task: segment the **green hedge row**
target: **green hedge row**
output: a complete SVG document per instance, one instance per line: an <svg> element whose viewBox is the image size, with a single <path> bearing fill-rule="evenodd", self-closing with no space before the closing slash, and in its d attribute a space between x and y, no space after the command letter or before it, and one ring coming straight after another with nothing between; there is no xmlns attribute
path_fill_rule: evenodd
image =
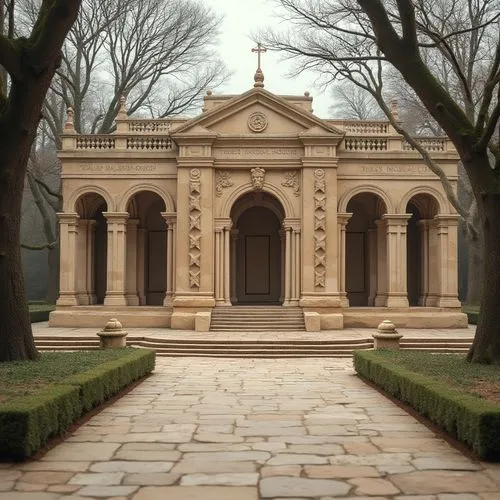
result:
<svg viewBox="0 0 500 500"><path fill-rule="evenodd" d="M127 348L119 359L107 362L83 373L69 377L60 383L33 395L16 398L0 406L0 457L8 459L21 460L30 456L45 445L48 439L65 431L79 416L105 401L131 383L153 371L155 362L155 351L131 348Z"/></svg>
<svg viewBox="0 0 500 500"><path fill-rule="evenodd" d="M420 374L415 373L401 366L394 366L389 360L385 359L376 351L365 351L357 350L354 355L354 365L358 374L371 381L396 398L408 404L455 438L465 444L484 460L496 461L500 459L500 407L478 397L462 393L447 386L442 382Z"/></svg>

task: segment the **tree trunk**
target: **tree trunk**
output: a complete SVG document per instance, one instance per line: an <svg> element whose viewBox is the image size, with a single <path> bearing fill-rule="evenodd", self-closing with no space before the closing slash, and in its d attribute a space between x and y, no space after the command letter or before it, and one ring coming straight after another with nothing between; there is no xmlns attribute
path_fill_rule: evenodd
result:
<svg viewBox="0 0 500 500"><path fill-rule="evenodd" d="M470 238L467 234L467 257L468 261L467 280L467 293L466 304L472 306L479 306L481 300L483 281L483 271L484 267L483 256L483 251L481 241L481 235L476 238Z"/></svg>
<svg viewBox="0 0 500 500"><path fill-rule="evenodd" d="M25 294L24 282L21 263L20 238L20 219L24 174L24 168L20 164L17 169L0 170L0 314L0 361L8 361L24 359L37 359L38 355L34 342ZM0 135L0 151L3 153L13 148L12 144L5 144L12 139L8 136ZM20 159L25 155L19 154ZM7 152L7 158L11 155Z"/></svg>
<svg viewBox="0 0 500 500"><path fill-rule="evenodd" d="M467 359L472 362L491 364L500 364L500 239L500 193L483 193L479 206L483 227L484 257L484 268L483 289L481 303L481 311L473 344L468 354Z"/></svg>

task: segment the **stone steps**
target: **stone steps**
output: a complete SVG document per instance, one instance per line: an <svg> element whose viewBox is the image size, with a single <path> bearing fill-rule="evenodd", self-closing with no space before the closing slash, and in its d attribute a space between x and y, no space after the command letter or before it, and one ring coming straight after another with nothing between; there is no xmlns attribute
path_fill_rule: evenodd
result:
<svg viewBox="0 0 500 500"><path fill-rule="evenodd" d="M234 306L230 307L216 307L212 311L210 331L223 331L227 332L250 331L305 331L305 325L302 309L295 307L267 306Z"/></svg>
<svg viewBox="0 0 500 500"><path fill-rule="evenodd" d="M154 349L159 356L229 357L236 358L282 358L313 357L350 357L355 349L369 349L373 347L373 341L371 337L351 339L324 340L311 338L311 340L247 340L243 338L233 339L192 339L188 336L184 339L178 338L174 339L149 337L129 336L127 340L128 345L137 347ZM455 338L445 339L427 339L403 338L401 344L402 349L417 349L431 352L448 353L466 353L472 340ZM35 337L36 344L39 350L46 351L77 350L93 350L99 348L99 339L87 337L54 336Z"/></svg>

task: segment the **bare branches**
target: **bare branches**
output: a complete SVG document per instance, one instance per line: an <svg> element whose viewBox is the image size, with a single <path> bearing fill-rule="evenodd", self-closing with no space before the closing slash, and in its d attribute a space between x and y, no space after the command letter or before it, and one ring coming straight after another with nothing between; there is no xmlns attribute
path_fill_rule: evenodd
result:
<svg viewBox="0 0 500 500"><path fill-rule="evenodd" d="M3 35L0 35L0 63L6 70L10 74L11 78L21 81L23 77L21 67L21 48L19 43Z"/></svg>

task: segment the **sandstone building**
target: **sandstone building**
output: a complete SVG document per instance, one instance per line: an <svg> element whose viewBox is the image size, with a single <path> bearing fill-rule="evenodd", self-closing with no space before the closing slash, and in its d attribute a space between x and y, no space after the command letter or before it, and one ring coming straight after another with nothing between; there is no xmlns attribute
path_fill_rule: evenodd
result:
<svg viewBox="0 0 500 500"><path fill-rule="evenodd" d="M332 329L353 326L375 326L388 316L399 326L430 327L467 326L457 298L457 216L445 196L439 179L426 167L420 157L386 121L321 120L313 114L311 96L277 96L264 89L258 78L255 87L240 96L206 94L203 113L192 119L136 119L128 116L122 99L114 134L105 135L76 135L70 109L60 150L64 212L59 214L61 250L60 296L49 323L53 326L102 326L110 317L117 316L126 327L147 326L208 330L212 310L245 305L278 306L303 311L307 330ZM456 186L458 156L447 138L420 139Z"/></svg>

